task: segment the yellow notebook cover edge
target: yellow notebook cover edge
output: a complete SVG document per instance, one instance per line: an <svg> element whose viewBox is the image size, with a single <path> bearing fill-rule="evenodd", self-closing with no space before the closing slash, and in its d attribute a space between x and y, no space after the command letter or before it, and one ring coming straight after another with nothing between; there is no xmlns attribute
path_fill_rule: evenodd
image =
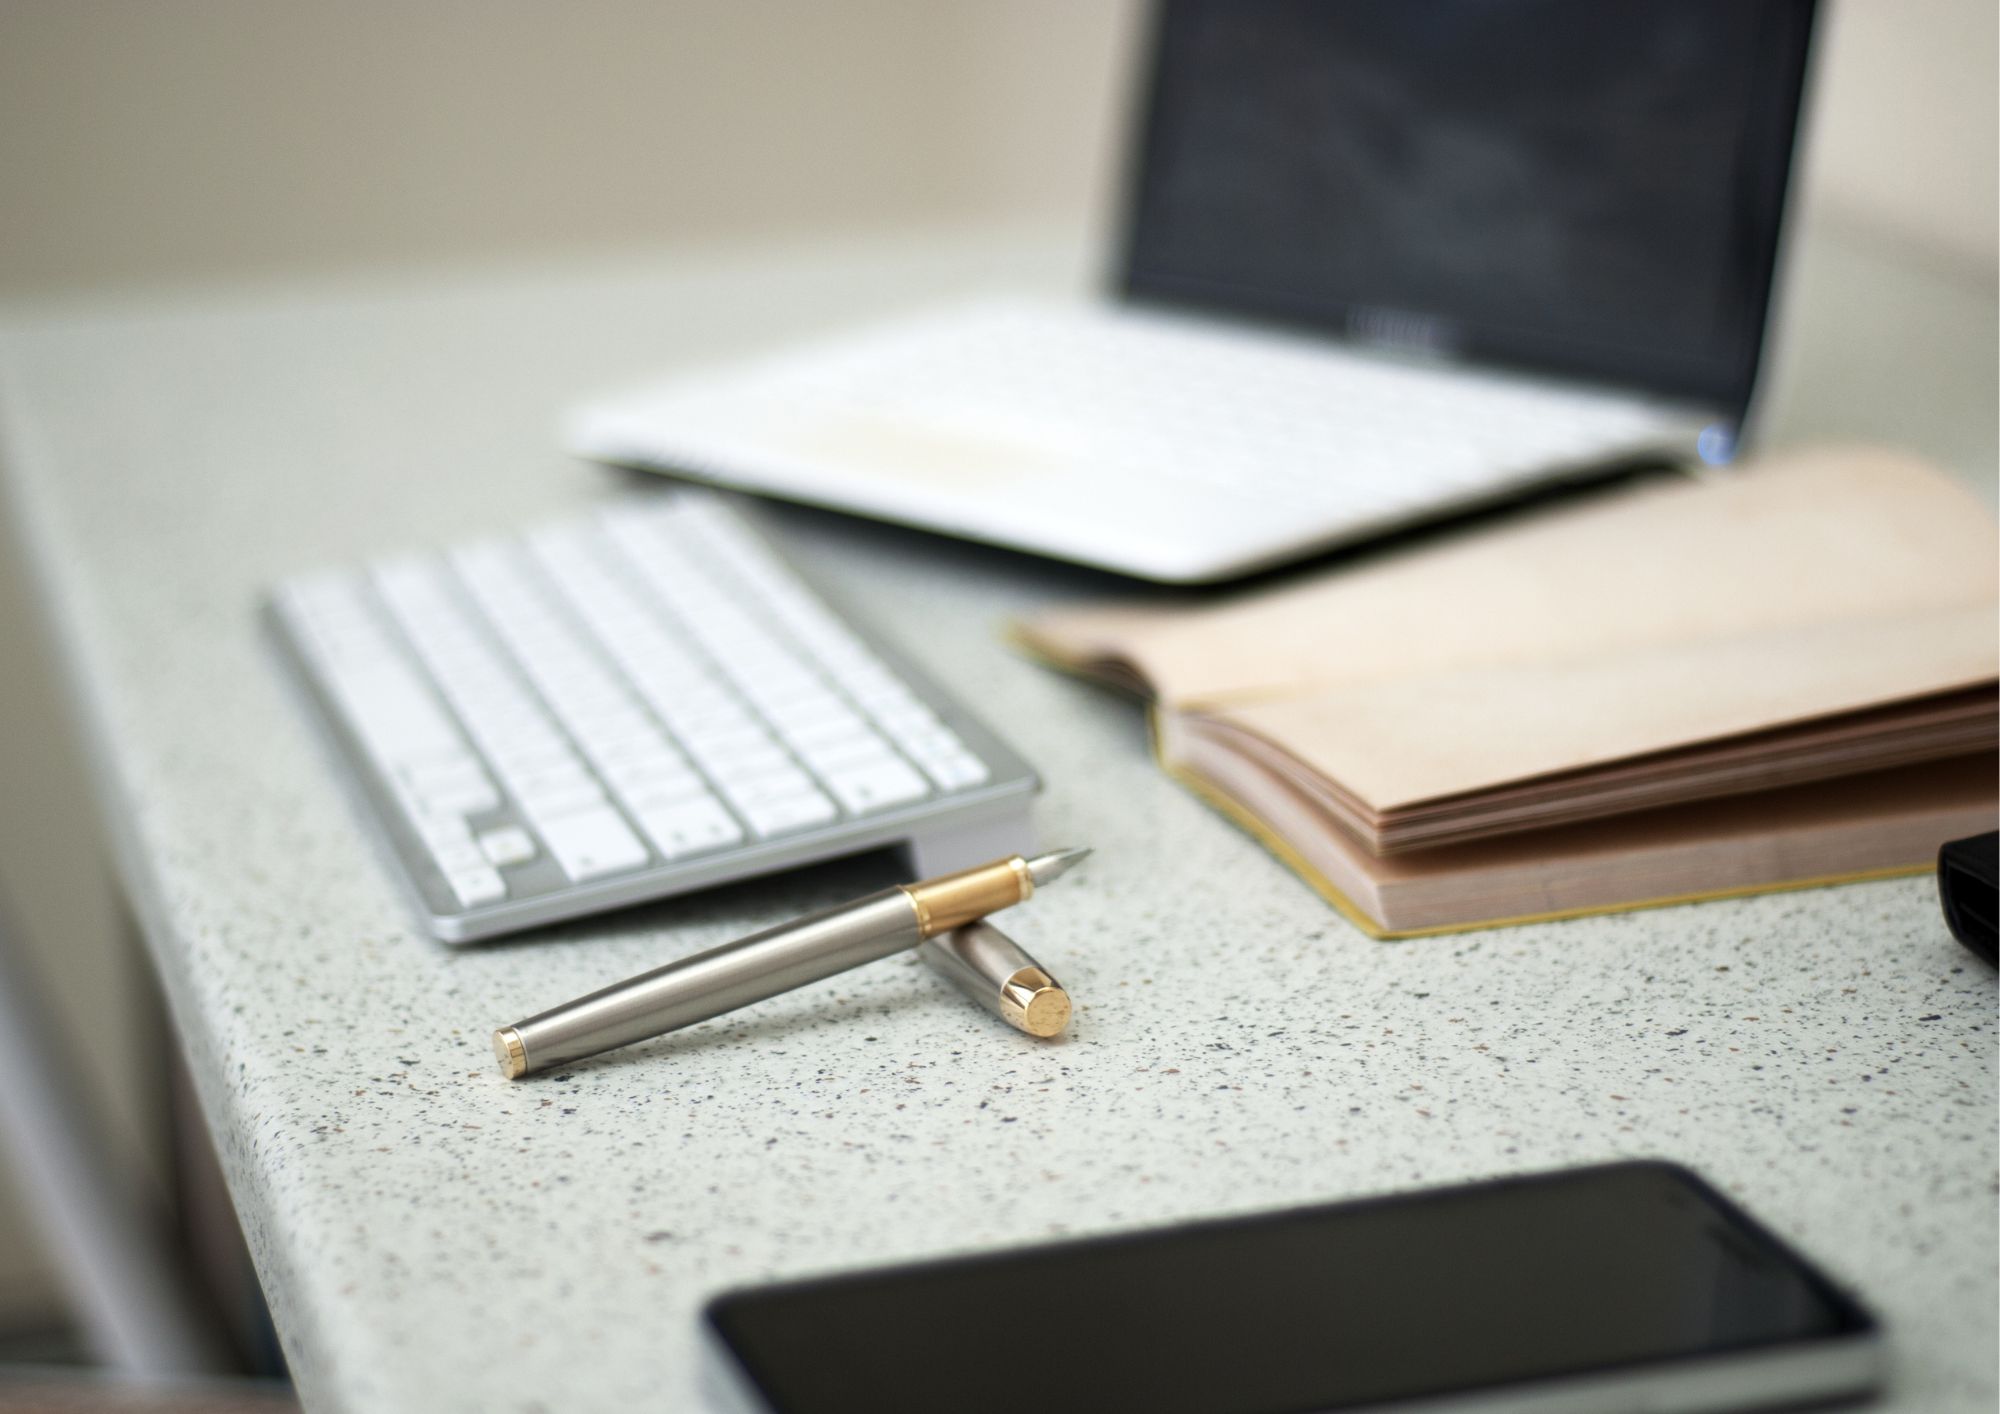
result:
<svg viewBox="0 0 2000 1414"><path fill-rule="evenodd" d="M1629 902L1493 918L1414 929L1393 930L1383 927L1304 859L1285 838L1244 805L1192 771L1169 764L1158 754L1155 734L1155 757L1167 775L1257 840L1359 930L1377 941L1396 941L1670 907L1735 897L1743 897L1926 874L1935 868L1931 859L1911 864L1634 900Z"/></svg>

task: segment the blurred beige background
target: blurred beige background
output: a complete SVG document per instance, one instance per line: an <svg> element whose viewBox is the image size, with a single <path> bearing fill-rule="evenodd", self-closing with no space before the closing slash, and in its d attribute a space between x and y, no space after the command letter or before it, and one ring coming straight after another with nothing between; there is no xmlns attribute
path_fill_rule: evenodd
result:
<svg viewBox="0 0 2000 1414"><path fill-rule="evenodd" d="M340 0L0 0L0 312L33 316L144 290L603 258L698 256L703 248L969 221L1099 229L1112 206L1129 62L1144 11L1134 0L571 0ZM1800 216L1952 274L1993 311L1996 276L1996 10L1993 0L1836 0L1825 13L1801 189ZM161 1040L97 841L79 763L6 525L0 525L0 893L13 900L65 1021L112 1017L87 1055L91 1093L136 1166L159 1166ZM56 1298L42 1254L0 1179L0 1330L51 1320Z"/></svg>

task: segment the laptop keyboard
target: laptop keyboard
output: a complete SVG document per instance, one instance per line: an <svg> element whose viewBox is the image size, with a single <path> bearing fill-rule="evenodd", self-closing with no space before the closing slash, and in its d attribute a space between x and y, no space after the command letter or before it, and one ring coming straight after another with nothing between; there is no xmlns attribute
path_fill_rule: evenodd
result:
<svg viewBox="0 0 2000 1414"><path fill-rule="evenodd" d="M1546 477L1550 469L1667 444L1679 425L1634 399L1480 370L1404 361L1319 341L1238 330L1219 323L1125 307L997 301L913 320L773 361L769 369L788 396L1019 445L1033 441L1065 462L1136 480L1256 491L1321 513L1372 514Z"/></svg>
<svg viewBox="0 0 2000 1414"><path fill-rule="evenodd" d="M996 743L983 753L945 719L964 714L890 665L724 508L703 493L673 492L506 539L384 561L365 570L313 576L283 586L276 606L310 675L347 728L425 857L409 862L420 883L428 864L449 887L439 912L466 912L667 868L653 892L672 892L672 865L714 864L722 857L812 836L814 857L859 847L850 828L915 814L934 819L992 785L1032 786L1027 769Z"/></svg>

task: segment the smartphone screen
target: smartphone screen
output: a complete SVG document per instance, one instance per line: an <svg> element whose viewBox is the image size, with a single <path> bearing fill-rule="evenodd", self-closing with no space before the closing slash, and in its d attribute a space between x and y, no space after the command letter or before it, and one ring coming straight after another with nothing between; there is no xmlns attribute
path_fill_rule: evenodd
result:
<svg viewBox="0 0 2000 1414"><path fill-rule="evenodd" d="M708 1308L713 1331L770 1408L786 1414L875 1414L887 1410L1098 1411L1141 1408L1171 1414L1281 1414L1362 1408L1873 1333L1868 1314L1693 1173L1666 1163L1623 1163L764 1288L722 1296Z"/></svg>

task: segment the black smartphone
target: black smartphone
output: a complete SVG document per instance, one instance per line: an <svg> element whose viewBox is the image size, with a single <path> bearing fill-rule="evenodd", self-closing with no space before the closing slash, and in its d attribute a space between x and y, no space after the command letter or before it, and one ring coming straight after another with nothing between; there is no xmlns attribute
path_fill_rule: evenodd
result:
<svg viewBox="0 0 2000 1414"><path fill-rule="evenodd" d="M717 1297L704 1312L715 1395L726 1407L770 1414L959 1414L1143 1410L1169 1414L1300 1414L1393 1410L1397 1414L1599 1414L1760 1409L1863 1396L1880 1382L1881 1342L1876 1319L1801 1257L1692 1172L1667 1162L1626 1162L742 1290Z"/></svg>

